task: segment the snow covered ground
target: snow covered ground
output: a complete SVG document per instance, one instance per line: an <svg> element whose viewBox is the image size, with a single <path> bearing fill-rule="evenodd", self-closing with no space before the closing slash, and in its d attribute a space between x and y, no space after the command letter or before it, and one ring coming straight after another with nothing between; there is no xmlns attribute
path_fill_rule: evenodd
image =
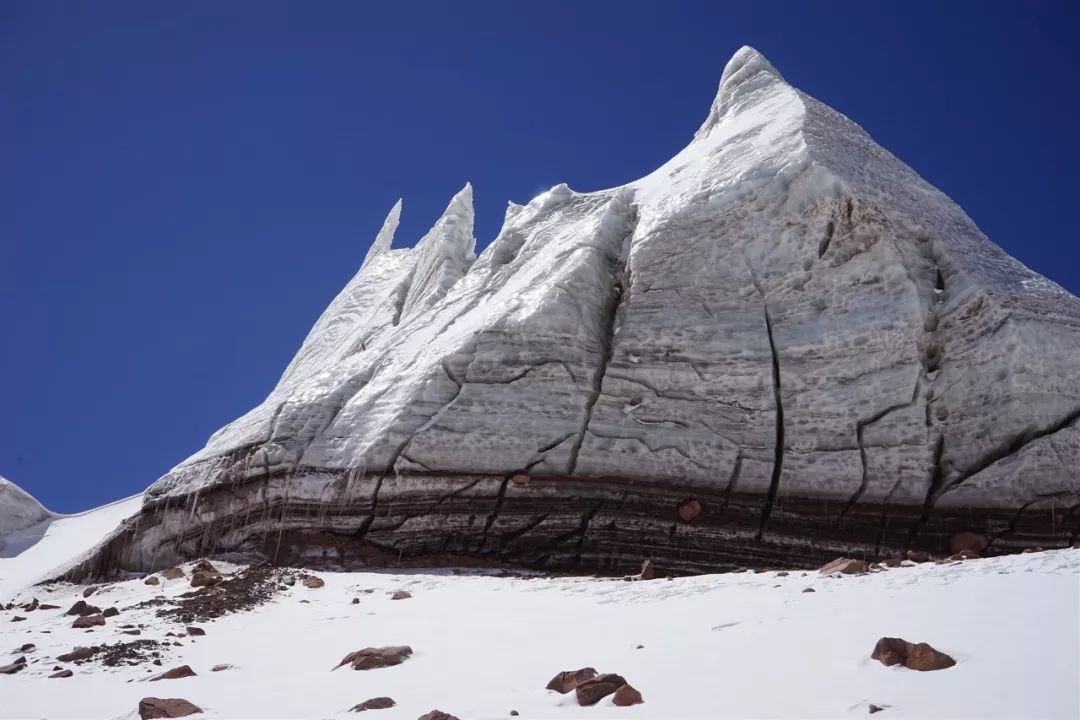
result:
<svg viewBox="0 0 1080 720"><path fill-rule="evenodd" d="M186 623L155 617L160 606L132 608L158 595L173 598L192 590L188 576L147 586L141 578L102 586L86 602L121 610L102 627L76 631L65 611L82 596L83 585L27 586L58 564L85 550L139 503L137 497L52 523L42 540L16 557L0 559L0 599L26 603L35 597L61 609L0 612L0 666L24 654L29 664L21 673L0 676L0 718L129 718L145 696L186 698L204 709L207 718L351 718L350 707L371 697L391 696L397 706L372 712L376 718L415 718L438 707L461 718L505 718L515 709L524 718L827 718L867 716L871 702L885 709L879 718L1080 718L1080 550L1064 550L939 565L928 563L855 576L822 577L817 571L741 573L634 582L606 579L529 577L438 571L343 573L318 572L326 586L312 590L298 582L255 609L200 622L206 636L171 638L166 633L184 634ZM585 666L623 675L645 697L642 705L620 709L607 699L590 708L544 688L552 675ZM80 665L54 660L74 647L145 639L182 643L162 647L162 665L105 666L92 660ZM927 642L957 659L955 667L931 673L886 667L868 657L882 635ZM350 651L382 645L410 645L416 653L399 666L371 670L331 669ZM144 684L154 674L187 663L197 676ZM72 678L48 679L55 665L73 669ZM120 625L143 625L140 637L122 635ZM389 594L403 588L413 597L394 601ZM15 652L26 642L37 645L31 652ZM211 672L216 664L233 664L230 670Z"/></svg>

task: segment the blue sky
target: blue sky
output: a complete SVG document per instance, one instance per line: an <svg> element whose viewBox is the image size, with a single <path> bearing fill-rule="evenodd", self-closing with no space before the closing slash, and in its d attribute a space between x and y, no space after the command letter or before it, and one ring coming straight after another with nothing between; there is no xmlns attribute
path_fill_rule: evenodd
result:
<svg viewBox="0 0 1080 720"><path fill-rule="evenodd" d="M758 47L793 84L842 111L960 204L993 240L1037 270L1080 294L1080 257L1074 223L1080 161L1080 2L549 2L377 3L341 2L7 2L0 4L0 434L0 471L58 511L78 511L140 490L204 443L210 433L259 402L268 393L317 316L356 269L391 203L404 196L404 215L395 246L418 240L466 180L474 183L479 245L495 237L507 200L522 202L559 181L583 191L618 185L649 172L684 146L706 114L725 62L743 43Z"/></svg>

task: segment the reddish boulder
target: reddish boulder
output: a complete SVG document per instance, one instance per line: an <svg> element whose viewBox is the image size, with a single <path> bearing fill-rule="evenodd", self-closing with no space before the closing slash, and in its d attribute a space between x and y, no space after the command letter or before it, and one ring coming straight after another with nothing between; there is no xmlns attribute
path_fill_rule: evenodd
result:
<svg viewBox="0 0 1080 720"><path fill-rule="evenodd" d="M900 638L882 637L876 644L871 657L887 666L902 665L912 670L927 671L944 669L956 665L955 660L946 654L938 651L926 643L911 643Z"/></svg>
<svg viewBox="0 0 1080 720"><path fill-rule="evenodd" d="M622 686L614 693L613 700L614 705L619 706L630 706L643 703L643 699L639 691L628 684Z"/></svg>
<svg viewBox="0 0 1080 720"><path fill-rule="evenodd" d="M104 617L100 614L96 614L94 615L90 615L78 617L73 623L72 628L80 629L106 625Z"/></svg>
<svg viewBox="0 0 1080 720"><path fill-rule="evenodd" d="M169 579L176 579L180 578L184 576L183 570L177 567L171 567L162 571L161 574L164 578Z"/></svg>
<svg viewBox="0 0 1080 720"><path fill-rule="evenodd" d="M76 647L71 652L57 656L57 660L63 662L80 661L88 659L94 654L94 649L86 647Z"/></svg>
<svg viewBox="0 0 1080 720"><path fill-rule="evenodd" d="M183 665L178 667L168 670L150 679L150 681L155 681L173 679L179 679L194 676L197 674L187 665Z"/></svg>
<svg viewBox="0 0 1080 720"><path fill-rule="evenodd" d="M638 579L643 580L651 580L655 578L655 571L653 563L650 559L646 559L643 563L641 570L638 576Z"/></svg>
<svg viewBox="0 0 1080 720"><path fill-rule="evenodd" d="M69 669L64 669L49 675L49 678L67 678L73 676L73 671Z"/></svg>
<svg viewBox="0 0 1080 720"><path fill-rule="evenodd" d="M115 616L119 615L119 610L115 607L109 607L103 611L102 616L105 618L115 617Z"/></svg>
<svg viewBox="0 0 1080 720"><path fill-rule="evenodd" d="M823 575L829 575L834 573L851 574L860 574L869 572L869 567L868 563L862 560L841 557L834 560L822 567L819 572Z"/></svg>
<svg viewBox="0 0 1080 720"><path fill-rule="evenodd" d="M83 600L79 600L67 611L66 615L73 615L84 616L96 614L101 612L100 608L89 605Z"/></svg>
<svg viewBox="0 0 1080 720"><path fill-rule="evenodd" d="M552 678L545 688L564 694L575 690L579 684L596 677L598 673L594 668L589 667L576 670L561 672Z"/></svg>
<svg viewBox="0 0 1080 720"><path fill-rule="evenodd" d="M395 706L396 704L392 698L383 696L369 699L352 707L350 711L357 712L372 710L387 709Z"/></svg>
<svg viewBox="0 0 1080 720"><path fill-rule="evenodd" d="M701 503L696 499L691 499L681 504L678 508L677 512L680 519L684 522L690 522L700 515L702 508Z"/></svg>
<svg viewBox="0 0 1080 720"><path fill-rule="evenodd" d="M322 588L325 584L324 580L316 576L305 576L302 580L303 585L311 589L315 589Z"/></svg>
<svg viewBox="0 0 1080 720"><path fill-rule="evenodd" d="M394 600L408 599L412 597L408 591L399 590L392 593L391 599Z"/></svg>
<svg viewBox="0 0 1080 720"><path fill-rule="evenodd" d="M445 712L438 710L434 710L421 716L418 720L459 720L457 717Z"/></svg>
<svg viewBox="0 0 1080 720"><path fill-rule="evenodd" d="M952 535L949 542L950 550L950 554L954 555L966 551L973 553L977 556L984 552L988 546L988 538L983 534L970 531L964 531Z"/></svg>
<svg viewBox="0 0 1080 720"><path fill-rule="evenodd" d="M201 709L187 700L176 698L169 698L165 699L148 697L139 701L139 713L141 720L150 720L160 718L178 718L201 713Z"/></svg>
<svg viewBox="0 0 1080 720"><path fill-rule="evenodd" d="M413 653L410 646L384 646L367 648L347 654L333 670L350 663L354 670L362 670L399 665Z"/></svg>
<svg viewBox="0 0 1080 720"><path fill-rule="evenodd" d="M620 688L627 684L624 678L616 674L610 673L605 673L580 683L575 689L577 701L580 706L590 706L595 704L605 697L614 693Z"/></svg>

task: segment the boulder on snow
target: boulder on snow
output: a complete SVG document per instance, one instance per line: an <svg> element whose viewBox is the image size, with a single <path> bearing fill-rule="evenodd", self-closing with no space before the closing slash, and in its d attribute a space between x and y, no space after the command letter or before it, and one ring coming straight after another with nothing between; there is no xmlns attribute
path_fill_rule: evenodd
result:
<svg viewBox="0 0 1080 720"><path fill-rule="evenodd" d="M324 587L325 583L320 577L310 575L303 577L302 581L303 585L311 589L316 589Z"/></svg>
<svg viewBox="0 0 1080 720"><path fill-rule="evenodd" d="M635 578L641 580L651 580L655 578L655 570L654 565L651 559L646 559L643 563L640 573Z"/></svg>
<svg viewBox="0 0 1080 720"><path fill-rule="evenodd" d="M928 671L944 669L956 665L955 660L948 655L935 649L927 643L911 643L901 638L889 637L882 637L876 644L870 658L877 660L886 666L901 665L913 670Z"/></svg>
<svg viewBox="0 0 1080 720"><path fill-rule="evenodd" d="M191 636L202 636L206 635L206 631L202 628L195 626L190 626L186 628L187 634Z"/></svg>
<svg viewBox="0 0 1080 720"><path fill-rule="evenodd" d="M834 573L851 574L860 574L869 572L869 566L866 561L842 557L829 562L820 569L821 575L829 575Z"/></svg>
<svg viewBox="0 0 1080 720"><path fill-rule="evenodd" d="M613 703L617 706L630 706L643 703L643 699L640 692L627 683L617 689L613 696Z"/></svg>
<svg viewBox="0 0 1080 720"><path fill-rule="evenodd" d="M193 571L199 571L220 574L216 567L207 560L204 559L197 562L193 567Z"/></svg>
<svg viewBox="0 0 1080 720"><path fill-rule="evenodd" d="M678 507L677 512L680 519L684 522L690 522L700 514L702 509L701 503L696 499L692 499L683 503Z"/></svg>
<svg viewBox="0 0 1080 720"><path fill-rule="evenodd" d="M216 664L211 669L212 672L219 672L227 670L233 668L234 666L230 664Z"/></svg>
<svg viewBox="0 0 1080 720"><path fill-rule="evenodd" d="M395 701L390 697L382 696L368 699L363 702L356 705L351 708L351 712L360 712L370 710L388 709L396 705Z"/></svg>
<svg viewBox="0 0 1080 720"><path fill-rule="evenodd" d="M363 670L398 665L414 653L410 646L385 646L367 648L349 653L341 661L333 670L350 663L354 670Z"/></svg>
<svg viewBox="0 0 1080 720"><path fill-rule="evenodd" d="M107 618L114 617L119 615L119 610L115 607L109 607L102 612L102 617Z"/></svg>
<svg viewBox="0 0 1080 720"><path fill-rule="evenodd" d="M64 669L49 675L49 679L56 678L65 678L72 677L74 673L71 669Z"/></svg>
<svg viewBox="0 0 1080 720"><path fill-rule="evenodd" d="M604 673L578 684L575 690L577 702L582 706L590 706L595 704L605 697L614 693L620 688L628 684L622 676L611 673Z"/></svg>
<svg viewBox="0 0 1080 720"><path fill-rule="evenodd" d="M101 611L99 607L89 605L83 600L79 600L67 611L66 615L71 615L86 616L101 613Z"/></svg>
<svg viewBox="0 0 1080 720"><path fill-rule="evenodd" d="M76 618L72 625L72 628L79 629L83 629L98 626L102 626L106 624L105 619L102 614L97 614L93 615L89 615Z"/></svg>
<svg viewBox="0 0 1080 720"><path fill-rule="evenodd" d="M0 667L0 674L4 674L9 675L14 674L22 670L26 665L26 657L21 657L16 659L13 663L6 665Z"/></svg>
<svg viewBox="0 0 1080 720"><path fill-rule="evenodd" d="M148 697L140 700L138 709L141 720L150 720L160 718L178 718L201 713L202 709L187 700L178 698L160 698Z"/></svg>
<svg viewBox="0 0 1080 720"><path fill-rule="evenodd" d="M199 569L192 573L191 584L192 587L212 587L220 583L223 579L222 575L216 572Z"/></svg>
<svg viewBox="0 0 1080 720"><path fill-rule="evenodd" d="M182 569L177 567L171 567L162 571L161 574L164 578L169 579L176 579L184 577L184 573Z"/></svg>
<svg viewBox="0 0 1080 720"><path fill-rule="evenodd" d="M149 575L144 580L144 584L154 586L159 585L160 581L158 577L154 575Z"/></svg>
<svg viewBox="0 0 1080 720"><path fill-rule="evenodd" d="M150 679L150 681L154 681L174 679L178 679L197 675L188 665L183 665L178 667L168 670Z"/></svg>
<svg viewBox="0 0 1080 720"><path fill-rule="evenodd" d="M408 599L412 597L409 591L399 590L393 593L391 597L392 600L397 600Z"/></svg>
<svg viewBox="0 0 1080 720"><path fill-rule="evenodd" d="M98 590L98 586L89 586L83 590L83 597L88 598Z"/></svg>
<svg viewBox="0 0 1080 720"><path fill-rule="evenodd" d="M434 710L419 717L418 720L459 720L457 717L445 712L438 710Z"/></svg>
<svg viewBox="0 0 1080 720"><path fill-rule="evenodd" d="M593 668L587 667L576 670L560 672L550 680L546 687L546 689L555 691L564 694L575 690L578 685L597 676L597 671Z"/></svg>
<svg viewBox="0 0 1080 720"><path fill-rule="evenodd" d="M976 556L980 555L985 551L989 544L986 536L981 533L970 531L965 531L954 534L950 538L949 544L951 556L964 552L972 553Z"/></svg>
<svg viewBox="0 0 1080 720"><path fill-rule="evenodd" d="M84 647L75 647L71 652L57 656L57 660L64 662L79 661L85 660L89 658L93 655L94 651L92 648Z"/></svg>

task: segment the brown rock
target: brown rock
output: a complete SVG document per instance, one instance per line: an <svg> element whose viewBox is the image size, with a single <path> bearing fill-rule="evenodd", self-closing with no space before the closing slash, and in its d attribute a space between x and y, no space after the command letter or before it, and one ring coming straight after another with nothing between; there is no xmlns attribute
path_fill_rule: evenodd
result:
<svg viewBox="0 0 1080 720"><path fill-rule="evenodd" d="M509 715L514 717L519 716L519 714L517 710L512 709L509 714Z"/></svg>
<svg viewBox="0 0 1080 720"><path fill-rule="evenodd" d="M25 611L30 612L37 610L39 607L39 602L37 598L33 598L32 601L21 606L21 609Z"/></svg>
<svg viewBox="0 0 1080 720"><path fill-rule="evenodd" d="M655 578L655 571L653 563L650 559L646 559L643 563L638 578L642 580L651 580Z"/></svg>
<svg viewBox="0 0 1080 720"><path fill-rule="evenodd" d="M105 618L115 617L115 616L119 615L119 610L115 607L109 607L103 611L102 616Z"/></svg>
<svg viewBox="0 0 1080 720"><path fill-rule="evenodd" d="M26 661L25 657L20 657L12 663L8 665L0 666L0 674L12 675L22 670L26 665Z"/></svg>
<svg viewBox="0 0 1080 720"><path fill-rule="evenodd" d="M457 717L445 712L438 710L434 710L421 716L418 720L459 720Z"/></svg>
<svg viewBox="0 0 1080 720"><path fill-rule="evenodd" d="M100 614L92 615L78 617L73 623L72 628L81 629L105 625L105 618Z"/></svg>
<svg viewBox="0 0 1080 720"><path fill-rule="evenodd" d="M876 644L871 658L879 661L888 666L901 664L910 669L921 671L928 671L944 669L956 664L954 660L949 656L936 650L926 643L920 643L914 644L900 638L882 637Z"/></svg>
<svg viewBox="0 0 1080 720"><path fill-rule="evenodd" d="M89 605L83 600L79 600L67 611L66 615L75 615L84 616L96 614L101 612L100 608Z"/></svg>
<svg viewBox="0 0 1080 720"><path fill-rule="evenodd" d="M69 669L64 669L60 671L53 674L49 675L49 678L67 678L73 676L73 671Z"/></svg>
<svg viewBox="0 0 1080 720"><path fill-rule="evenodd" d="M869 572L869 566L865 561L843 557L838 558L822 567L819 572L823 575L829 575L834 573L851 574L859 574Z"/></svg>
<svg viewBox="0 0 1080 720"><path fill-rule="evenodd" d="M188 635L193 636L202 636L206 635L205 630L199 627L191 626L186 628Z"/></svg>
<svg viewBox="0 0 1080 720"><path fill-rule="evenodd" d="M95 586L90 586L85 588L83 592L83 598L87 598L96 592L98 588Z"/></svg>
<svg viewBox="0 0 1080 720"><path fill-rule="evenodd" d="M154 575L149 575L144 580L144 584L154 586L159 585L160 581L158 577Z"/></svg>
<svg viewBox="0 0 1080 720"><path fill-rule="evenodd" d="M399 665L413 653L410 646L384 646L367 648L347 654L333 670L350 663L354 670L362 670Z"/></svg>
<svg viewBox="0 0 1080 720"><path fill-rule="evenodd" d="M94 651L92 648L84 647L76 647L71 652L57 656L57 660L63 662L80 661L88 659L92 656Z"/></svg>
<svg viewBox="0 0 1080 720"><path fill-rule="evenodd" d="M127 630L122 630L121 633L126 635L137 636L141 635L141 630L137 629L131 629Z"/></svg>
<svg viewBox="0 0 1080 720"><path fill-rule="evenodd" d="M150 681L154 681L174 679L178 679L197 675L188 665L183 665L178 667L168 670L150 679Z"/></svg>
<svg viewBox="0 0 1080 720"><path fill-rule="evenodd" d="M161 574L164 578L169 579L177 579L185 576L183 570L177 567L171 567L162 571Z"/></svg>
<svg viewBox="0 0 1080 720"><path fill-rule="evenodd" d="M628 684L626 684L617 689L613 697L613 701L614 705L623 707L644 703L640 692Z"/></svg>
<svg viewBox="0 0 1080 720"><path fill-rule="evenodd" d="M624 678L616 674L606 673L580 683L575 689L577 701L580 706L590 706L595 704L605 697L614 693L621 687L627 684Z"/></svg>
<svg viewBox="0 0 1080 720"><path fill-rule="evenodd" d="M881 707L874 704L869 704L869 714L873 714L881 711L885 709Z"/></svg>
<svg viewBox="0 0 1080 720"><path fill-rule="evenodd" d="M392 593L391 599L394 600L408 599L412 597L408 591L399 590Z"/></svg>
<svg viewBox="0 0 1080 720"><path fill-rule="evenodd" d="M212 667L212 672L218 672L228 670L234 667L230 664L219 664Z"/></svg>
<svg viewBox="0 0 1080 720"><path fill-rule="evenodd" d="M151 697L140 699L139 706L139 715L142 720L150 720L158 718L178 718L201 713L201 709L185 699L173 698L164 699Z"/></svg>
<svg viewBox="0 0 1080 720"><path fill-rule="evenodd" d="M19 622L24 621L27 619L25 617L19 616L14 616L11 618L11 622Z"/></svg>
<svg viewBox="0 0 1080 720"><path fill-rule="evenodd" d="M988 539L984 534L970 531L963 531L952 535L949 542L950 554L954 555L961 552L966 551L973 553L977 556L984 552L988 546Z"/></svg>
<svg viewBox="0 0 1080 720"><path fill-rule="evenodd" d="M524 486L529 483L531 478L528 474L522 473L515 473L511 479L515 486Z"/></svg>
<svg viewBox="0 0 1080 720"><path fill-rule="evenodd" d="M597 676L597 672L594 668L589 667L576 670L561 672L552 678L545 688L564 694L572 691L576 689L578 685Z"/></svg>
<svg viewBox="0 0 1080 720"><path fill-rule="evenodd" d="M219 575L221 573L208 561L204 559L197 562L193 567L193 571L201 571Z"/></svg>
<svg viewBox="0 0 1080 720"><path fill-rule="evenodd" d="M947 558L951 561L958 561L981 558L981 555L971 550L962 550Z"/></svg>
<svg viewBox="0 0 1080 720"><path fill-rule="evenodd" d="M32 643L26 643L21 646L16 652L24 653L33 651L36 647L36 645Z"/></svg>
<svg viewBox="0 0 1080 720"><path fill-rule="evenodd" d="M897 558L887 558L889 559L882 560L881 563L884 567L893 568L900 567L901 563L901 559Z"/></svg>
<svg viewBox="0 0 1080 720"><path fill-rule="evenodd" d="M372 710L387 709L395 706L396 704L392 698L383 696L369 699L352 707L350 711L357 712Z"/></svg>
<svg viewBox="0 0 1080 720"><path fill-rule="evenodd" d="M918 563L923 563L929 561L929 555L926 553L909 550L905 552L905 558L910 561Z"/></svg>
<svg viewBox="0 0 1080 720"><path fill-rule="evenodd" d="M701 504L697 499L691 499L681 504L678 508L677 512L680 519L684 522L690 522L700 515L702 509Z"/></svg>
<svg viewBox="0 0 1080 720"><path fill-rule="evenodd" d="M223 579L219 573L202 570L201 569L194 572L191 579L191 587L212 587L220 583Z"/></svg>
<svg viewBox="0 0 1080 720"><path fill-rule="evenodd" d="M359 598L355 597L354 597L351 602L351 604L359 604L360 602Z"/></svg>
<svg viewBox="0 0 1080 720"><path fill-rule="evenodd" d="M60 606L49 604L43 603L38 606L38 610L49 610L60 609Z"/></svg>
<svg viewBox="0 0 1080 720"><path fill-rule="evenodd" d="M302 580L303 585L309 588L314 589L322 588L326 583L321 578L314 576L305 576Z"/></svg>
<svg viewBox="0 0 1080 720"><path fill-rule="evenodd" d="M817 591L815 589L811 587L806 587L808 588L805 588L800 592L805 593L813 593Z"/></svg>

